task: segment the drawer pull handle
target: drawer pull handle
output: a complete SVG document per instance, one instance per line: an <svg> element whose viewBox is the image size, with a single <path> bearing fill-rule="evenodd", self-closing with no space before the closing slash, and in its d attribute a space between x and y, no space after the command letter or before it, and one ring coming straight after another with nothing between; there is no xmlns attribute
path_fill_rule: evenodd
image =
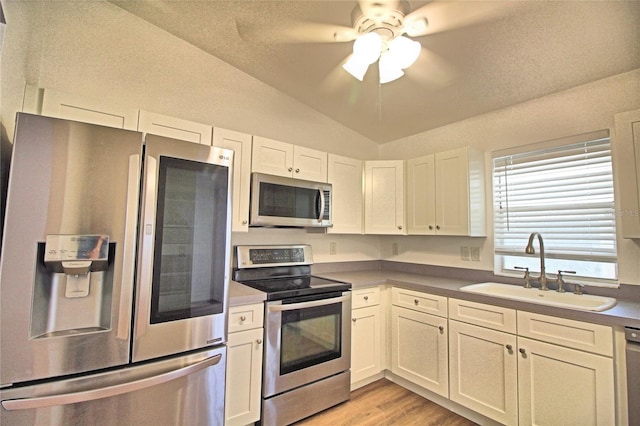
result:
<svg viewBox="0 0 640 426"><path fill-rule="evenodd" d="M368 295L367 297L366 295L362 298L366 301L368 301L369 297L368 299Z"/></svg>
<svg viewBox="0 0 640 426"><path fill-rule="evenodd" d="M247 317L246 319L246 315L245 317L244 315L240 317L240 321L242 322L246 321Z"/></svg>

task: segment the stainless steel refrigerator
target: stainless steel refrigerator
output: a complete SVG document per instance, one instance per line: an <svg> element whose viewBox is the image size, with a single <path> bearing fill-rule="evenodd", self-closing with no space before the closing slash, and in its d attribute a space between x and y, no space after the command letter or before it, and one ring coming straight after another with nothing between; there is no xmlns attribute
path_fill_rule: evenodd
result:
<svg viewBox="0 0 640 426"><path fill-rule="evenodd" d="M0 263L0 422L4 425L53 424L133 424L210 425L223 424L226 353L226 320L230 258L230 196L232 151L135 132L27 114L18 114L8 188L5 226Z"/></svg>

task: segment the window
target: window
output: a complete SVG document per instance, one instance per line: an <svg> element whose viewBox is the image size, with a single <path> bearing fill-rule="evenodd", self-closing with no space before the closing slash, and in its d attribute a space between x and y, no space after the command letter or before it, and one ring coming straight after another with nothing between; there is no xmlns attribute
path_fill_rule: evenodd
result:
<svg viewBox="0 0 640 426"><path fill-rule="evenodd" d="M539 145L517 152L498 152L493 155L494 250L494 272L499 275L520 276L524 275L514 267L528 267L530 271L539 272L540 268L538 240L534 241L535 255L525 255L525 247L532 232L539 232L543 237L547 275L554 276L558 270L576 271L576 281L597 285L617 285L617 258L611 152L608 131L604 131Z"/></svg>

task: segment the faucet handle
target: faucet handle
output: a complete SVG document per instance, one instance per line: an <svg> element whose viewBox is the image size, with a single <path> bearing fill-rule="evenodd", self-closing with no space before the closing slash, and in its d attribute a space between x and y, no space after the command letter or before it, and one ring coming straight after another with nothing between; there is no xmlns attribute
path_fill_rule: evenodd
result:
<svg viewBox="0 0 640 426"><path fill-rule="evenodd" d="M557 286L558 284L557 292L561 293L565 292L564 287L564 283L565 283L562 276L562 273L576 274L576 271L564 270L558 270L557 277Z"/></svg>
<svg viewBox="0 0 640 426"><path fill-rule="evenodd" d="M514 266L515 269L524 270L525 272L523 277L525 282L524 288L531 288L529 268L527 267Z"/></svg>

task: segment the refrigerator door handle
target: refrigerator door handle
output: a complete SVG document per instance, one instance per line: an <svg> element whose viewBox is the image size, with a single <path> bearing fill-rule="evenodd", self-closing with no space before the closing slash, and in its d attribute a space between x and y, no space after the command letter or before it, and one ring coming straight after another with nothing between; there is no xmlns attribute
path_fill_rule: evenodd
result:
<svg viewBox="0 0 640 426"><path fill-rule="evenodd" d="M140 155L136 154L129 157L129 168L128 172L125 225L123 252L123 261L122 276L120 290L120 303L118 316L117 338L124 340L128 340L130 336L129 333L133 287L133 283L135 279L135 256L137 219L138 211Z"/></svg>
<svg viewBox="0 0 640 426"><path fill-rule="evenodd" d="M142 379L110 386L85 391L31 398L8 400L2 401L2 405L7 411L20 410L35 409L53 406L60 406L95 400L129 393L165 383L179 378L187 376L210 367L219 363L222 357L221 353L198 362L176 370Z"/></svg>
<svg viewBox="0 0 640 426"><path fill-rule="evenodd" d="M144 182L141 224L139 275L137 298L138 298L135 325L136 323L135 338L138 338L146 333L150 319L153 269L153 263L155 227L155 215L157 192L157 177L158 163L157 159L148 154L145 159L145 177Z"/></svg>

